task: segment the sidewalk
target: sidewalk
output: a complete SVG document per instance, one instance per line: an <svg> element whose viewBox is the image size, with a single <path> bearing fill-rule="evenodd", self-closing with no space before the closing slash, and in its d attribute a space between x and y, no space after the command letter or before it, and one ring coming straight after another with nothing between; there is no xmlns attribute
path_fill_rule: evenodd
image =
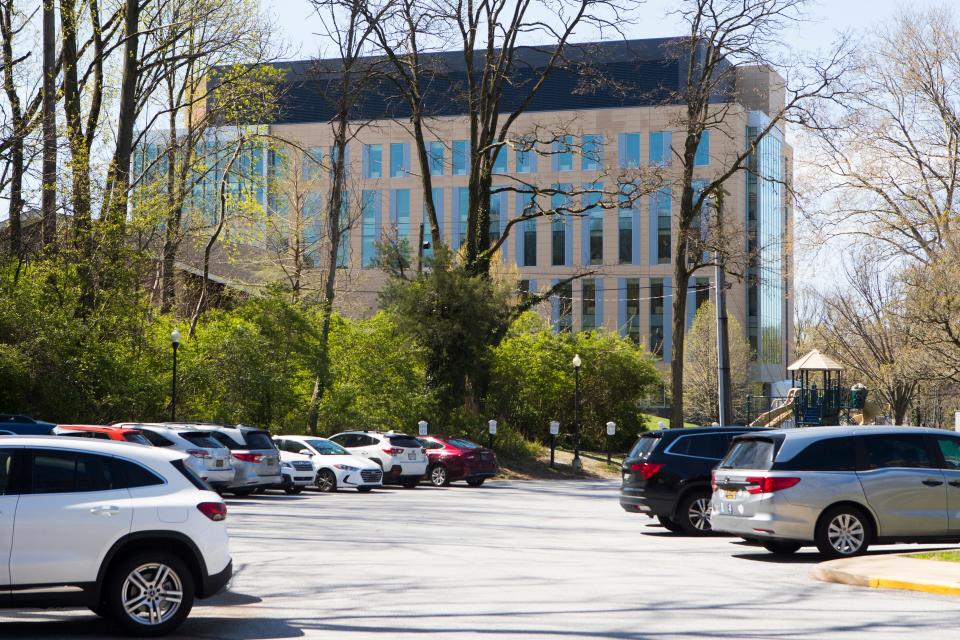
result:
<svg viewBox="0 0 960 640"><path fill-rule="evenodd" d="M822 581L865 587L907 590L946 595L960 596L960 563L910 558L905 555L879 555L859 557L823 562L814 569L813 576Z"/></svg>

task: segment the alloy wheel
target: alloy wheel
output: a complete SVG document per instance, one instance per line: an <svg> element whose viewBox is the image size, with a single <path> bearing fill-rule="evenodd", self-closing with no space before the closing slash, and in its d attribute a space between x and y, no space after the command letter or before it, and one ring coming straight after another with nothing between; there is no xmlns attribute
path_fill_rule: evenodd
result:
<svg viewBox="0 0 960 640"><path fill-rule="evenodd" d="M161 563L147 563L139 566L129 573L124 582L121 591L123 607L130 619L146 626L153 626L163 624L175 616L181 605L183 597L183 586L179 575L168 565Z"/></svg>
<svg viewBox="0 0 960 640"><path fill-rule="evenodd" d="M447 473L444 467L438 466L432 469L430 476L431 481L433 485L438 486L442 486L446 485L447 481Z"/></svg>
<svg viewBox="0 0 960 640"><path fill-rule="evenodd" d="M831 547L840 555L851 555L857 553L862 547L865 541L866 534L864 526L855 515L848 513L840 513L831 520L827 528L827 538Z"/></svg>
<svg viewBox="0 0 960 640"><path fill-rule="evenodd" d="M316 484L317 488L322 492L328 492L332 491L336 484L336 480L332 473L328 470L323 470L317 475Z"/></svg>
<svg viewBox="0 0 960 640"><path fill-rule="evenodd" d="M705 497L701 497L692 501L688 509L688 519L695 529L703 532L710 531L711 527L709 518L711 511L709 498Z"/></svg>

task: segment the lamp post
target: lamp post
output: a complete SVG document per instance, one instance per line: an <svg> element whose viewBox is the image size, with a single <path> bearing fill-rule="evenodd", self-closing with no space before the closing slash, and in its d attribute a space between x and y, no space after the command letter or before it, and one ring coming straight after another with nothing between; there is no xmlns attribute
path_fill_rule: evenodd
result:
<svg viewBox="0 0 960 640"><path fill-rule="evenodd" d="M177 353L181 338L181 335L176 326L171 334L171 342L173 350L172 383L171 419L171 422L176 422L177 389Z"/></svg>
<svg viewBox="0 0 960 640"><path fill-rule="evenodd" d="M574 457L572 463L572 467L575 473L579 473L582 469L582 463L579 456L580 436L580 395L579 372L582 362L579 355L575 354L572 363L574 369L575 379L574 418Z"/></svg>

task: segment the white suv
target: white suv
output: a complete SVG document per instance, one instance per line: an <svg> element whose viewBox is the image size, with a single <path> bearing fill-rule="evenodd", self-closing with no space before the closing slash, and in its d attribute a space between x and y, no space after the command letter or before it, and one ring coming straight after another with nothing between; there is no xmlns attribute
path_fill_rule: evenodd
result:
<svg viewBox="0 0 960 640"><path fill-rule="evenodd" d="M0 562L8 566L0 567L0 607L89 607L95 613L111 618L129 634L158 635L174 630L188 616L195 599L210 597L223 588L232 575L223 501L184 464L185 455L175 451L117 442L49 437L13 436L0 439Z"/></svg>
<svg viewBox="0 0 960 640"><path fill-rule="evenodd" d="M415 437L400 433L390 432L382 433L371 431L354 431L339 433L328 439L341 446L352 454L368 459L380 465L384 474L384 482L392 481L401 483L405 488L414 488L425 475L428 463L426 453L422 445Z"/></svg>
<svg viewBox="0 0 960 640"><path fill-rule="evenodd" d="M166 447L189 455L185 463L202 479L218 492L223 492L234 484L236 471L232 463L230 450L212 438L208 432L189 427L174 425L135 423L121 423L117 426L136 428L154 447Z"/></svg>

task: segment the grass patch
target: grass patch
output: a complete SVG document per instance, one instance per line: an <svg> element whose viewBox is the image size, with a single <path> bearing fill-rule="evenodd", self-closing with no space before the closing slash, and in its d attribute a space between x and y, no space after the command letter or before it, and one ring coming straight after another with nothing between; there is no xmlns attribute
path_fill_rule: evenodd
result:
<svg viewBox="0 0 960 640"><path fill-rule="evenodd" d="M644 421L647 430L658 430L658 422L662 422L669 427L669 418L662 418L656 415L641 413L640 415ZM698 427L703 425L701 425L685 422L683 427Z"/></svg>
<svg viewBox="0 0 960 640"><path fill-rule="evenodd" d="M944 551L920 553L908 555L908 557L920 559L953 562L960 562L960 550L954 550L952 551Z"/></svg>

